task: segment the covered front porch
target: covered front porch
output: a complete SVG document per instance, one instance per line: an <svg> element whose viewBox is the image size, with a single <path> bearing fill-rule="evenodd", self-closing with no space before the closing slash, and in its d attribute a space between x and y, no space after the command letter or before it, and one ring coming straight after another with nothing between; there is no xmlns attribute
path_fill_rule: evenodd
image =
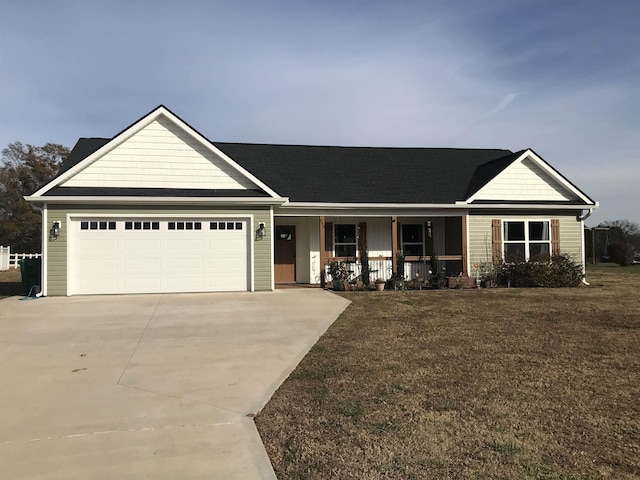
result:
<svg viewBox="0 0 640 480"><path fill-rule="evenodd" d="M353 278L359 277L362 270L361 260L364 250L368 255L371 281L378 278L386 280L395 275L410 279L429 279L429 271L442 273L448 276L467 275L466 215L418 216L351 216L329 215L324 216L276 216L274 220L274 280L276 284L291 283L321 284L331 279L328 272L328 265L335 260L345 262Z"/></svg>

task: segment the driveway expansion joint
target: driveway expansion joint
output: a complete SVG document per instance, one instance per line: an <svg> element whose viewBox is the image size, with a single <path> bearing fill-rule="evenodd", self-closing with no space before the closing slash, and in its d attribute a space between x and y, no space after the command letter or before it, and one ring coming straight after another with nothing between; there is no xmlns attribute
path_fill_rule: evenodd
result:
<svg viewBox="0 0 640 480"><path fill-rule="evenodd" d="M143 330L140 335L136 344L124 368L121 373L117 383L119 384L122 378L128 369L135 354L150 324L152 319L153 319L164 296L164 294L160 294L157 301L152 313L151 313Z"/></svg>

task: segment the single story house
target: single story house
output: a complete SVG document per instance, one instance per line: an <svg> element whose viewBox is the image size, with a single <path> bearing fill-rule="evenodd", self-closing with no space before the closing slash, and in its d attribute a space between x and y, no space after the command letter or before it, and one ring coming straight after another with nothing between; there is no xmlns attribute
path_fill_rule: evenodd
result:
<svg viewBox="0 0 640 480"><path fill-rule="evenodd" d="M375 277L387 278L397 270L398 252L404 256L404 276L426 278L428 268L444 269L448 275L476 275L479 265L489 262L530 259L542 254L567 253L584 264L583 221L598 204L529 148L516 152L498 149L380 148L257 144L212 142L162 105L111 138L80 138L54 179L26 199L42 212L43 238L42 294L46 295L111 294L172 292L270 291L279 283L320 284L330 260L346 260L357 274L361 249L365 243Z"/></svg>

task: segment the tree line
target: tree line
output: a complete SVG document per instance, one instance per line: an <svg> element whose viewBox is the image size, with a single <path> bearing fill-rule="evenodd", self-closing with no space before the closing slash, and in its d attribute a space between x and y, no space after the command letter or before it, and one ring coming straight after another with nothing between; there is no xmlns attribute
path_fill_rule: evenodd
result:
<svg viewBox="0 0 640 480"><path fill-rule="evenodd" d="M63 161L69 153L69 149L63 145L48 143L43 146L36 146L15 141L2 150L2 163L0 169L0 245L10 246L12 252L21 253L39 253L41 249L41 213L35 210L31 206L23 197L34 193L54 177Z"/></svg>
<svg viewBox="0 0 640 480"><path fill-rule="evenodd" d="M1 151L0 176L0 245L10 246L13 252L38 253L41 249L41 214L22 198L32 194L53 179L70 150L65 146L53 143L37 146L16 141L10 144ZM624 265L630 264L640 253L640 225L627 220L613 220L600 223L594 230L591 240L586 238L587 258L612 261Z"/></svg>

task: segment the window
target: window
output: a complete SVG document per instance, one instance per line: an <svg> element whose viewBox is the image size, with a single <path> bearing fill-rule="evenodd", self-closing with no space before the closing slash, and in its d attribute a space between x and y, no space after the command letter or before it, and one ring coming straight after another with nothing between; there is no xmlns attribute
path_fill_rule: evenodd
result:
<svg viewBox="0 0 640 480"><path fill-rule="evenodd" d="M356 224L336 224L334 227L334 248L336 257L356 257L357 244L356 237Z"/></svg>
<svg viewBox="0 0 640 480"><path fill-rule="evenodd" d="M504 253L506 262L521 262L539 259L548 259L551 251L550 226L550 221L526 221L505 221L503 226L504 236Z"/></svg>
<svg viewBox="0 0 640 480"><path fill-rule="evenodd" d="M402 224L401 227L402 249L404 256L424 256L424 232L422 224Z"/></svg>
<svg viewBox="0 0 640 480"><path fill-rule="evenodd" d="M111 222L103 221L81 221L80 226L81 230L116 230L116 222L112 221Z"/></svg>
<svg viewBox="0 0 640 480"><path fill-rule="evenodd" d="M243 222L227 222L221 221L223 222L210 222L210 230L243 230ZM200 223L195 223L195 229L200 229Z"/></svg>

